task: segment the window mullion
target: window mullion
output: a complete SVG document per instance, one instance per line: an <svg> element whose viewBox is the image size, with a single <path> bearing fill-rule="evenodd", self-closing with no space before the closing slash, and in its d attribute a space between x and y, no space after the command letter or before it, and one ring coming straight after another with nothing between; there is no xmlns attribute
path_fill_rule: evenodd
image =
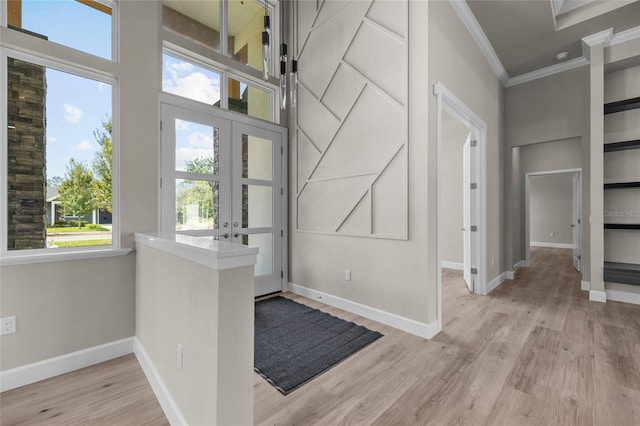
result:
<svg viewBox="0 0 640 426"><path fill-rule="evenodd" d="M227 0L220 0L220 16L219 20L220 28L220 51L223 55L230 56L228 49L228 7Z"/></svg>
<svg viewBox="0 0 640 426"><path fill-rule="evenodd" d="M221 84L220 91L220 107L223 109L229 109L228 99L229 97L229 74L224 71L221 73L220 84Z"/></svg>

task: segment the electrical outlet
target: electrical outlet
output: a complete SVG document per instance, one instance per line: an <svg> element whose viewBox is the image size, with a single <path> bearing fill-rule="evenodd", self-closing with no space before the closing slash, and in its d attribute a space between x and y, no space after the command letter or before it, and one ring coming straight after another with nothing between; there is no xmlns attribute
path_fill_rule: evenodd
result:
<svg viewBox="0 0 640 426"><path fill-rule="evenodd" d="M8 317L0 319L0 335L10 334L16 332L16 317L14 316L10 316L12 317Z"/></svg>
<svg viewBox="0 0 640 426"><path fill-rule="evenodd" d="M177 343L176 359L178 367L181 368L183 368L183 346L179 343Z"/></svg>
<svg viewBox="0 0 640 426"><path fill-rule="evenodd" d="M346 281L350 281L351 279L351 270L347 269L346 269L344 273L344 276Z"/></svg>

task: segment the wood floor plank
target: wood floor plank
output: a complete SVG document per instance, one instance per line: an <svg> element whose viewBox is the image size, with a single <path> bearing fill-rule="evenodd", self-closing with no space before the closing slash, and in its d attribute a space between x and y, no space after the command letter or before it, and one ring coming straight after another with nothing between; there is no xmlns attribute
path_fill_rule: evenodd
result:
<svg viewBox="0 0 640 426"><path fill-rule="evenodd" d="M384 333L383 337L287 396L282 395L259 375L254 375L254 416L256 424L267 425L520 425L634 426L640 424L640 306L614 302L600 303L588 301L588 294L580 289L580 275L573 270L570 249L532 248L531 267L521 269L514 280L507 280L487 297L468 292L460 271L447 270L443 275L443 331L429 341L307 298L287 293L283 296ZM130 356L0 394L0 425L163 425L167 422L135 358Z"/></svg>

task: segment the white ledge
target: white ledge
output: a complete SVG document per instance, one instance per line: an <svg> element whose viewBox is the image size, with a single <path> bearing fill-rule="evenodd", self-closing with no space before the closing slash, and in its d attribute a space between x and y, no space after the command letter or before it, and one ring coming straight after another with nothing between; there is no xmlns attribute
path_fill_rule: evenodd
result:
<svg viewBox="0 0 640 426"><path fill-rule="evenodd" d="M0 257L0 266L7 266L50 262L76 260L108 257L123 256L131 252L132 248L125 248L119 249L109 248L107 249L103 248L101 249L93 249L78 251L62 251L58 249L47 249L47 251L39 251L36 253L20 253L14 252L6 254Z"/></svg>
<svg viewBox="0 0 640 426"><path fill-rule="evenodd" d="M223 270L255 265L257 260L258 248L230 242L214 240L213 237L198 237L179 234L150 233L146 234L135 233L135 243L151 247L217 270Z"/></svg>

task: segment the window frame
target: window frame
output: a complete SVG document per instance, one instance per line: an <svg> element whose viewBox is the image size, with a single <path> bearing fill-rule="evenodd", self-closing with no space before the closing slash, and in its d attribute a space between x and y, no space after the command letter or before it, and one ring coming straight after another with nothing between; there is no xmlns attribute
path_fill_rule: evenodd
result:
<svg viewBox="0 0 640 426"><path fill-rule="evenodd" d="M131 248L121 248L121 226L119 194L120 180L120 151L118 65L118 34L117 27L118 17L117 2L109 0L98 1L112 8L112 52L113 60L109 60L53 42L41 39L7 27L7 1L0 4L0 134L2 138L0 145L0 194L4 208L0 208L0 265L15 265L77 259L106 257L123 255L130 252ZM8 171L7 157L8 153L8 140L7 69L9 57L111 85L112 151L112 244L108 246L91 246L72 248L8 250L8 213L6 203L8 195L7 179Z"/></svg>
<svg viewBox="0 0 640 426"><path fill-rule="evenodd" d="M228 100L228 83L229 79L233 79L268 93L270 97L270 119L265 121L278 124L279 117L279 111L277 98L278 90L278 86L262 81L256 80L254 76L247 75L236 69L230 68L218 63L211 59L163 40L162 57L166 54L173 57L190 63L216 73L220 75L220 109L229 111ZM173 93L164 91L163 86L163 78L164 60L161 66L161 71L160 92L184 98L183 96L177 95ZM185 98L191 101L218 108L208 104L189 98ZM251 116L247 115L258 120L263 120L260 118Z"/></svg>

